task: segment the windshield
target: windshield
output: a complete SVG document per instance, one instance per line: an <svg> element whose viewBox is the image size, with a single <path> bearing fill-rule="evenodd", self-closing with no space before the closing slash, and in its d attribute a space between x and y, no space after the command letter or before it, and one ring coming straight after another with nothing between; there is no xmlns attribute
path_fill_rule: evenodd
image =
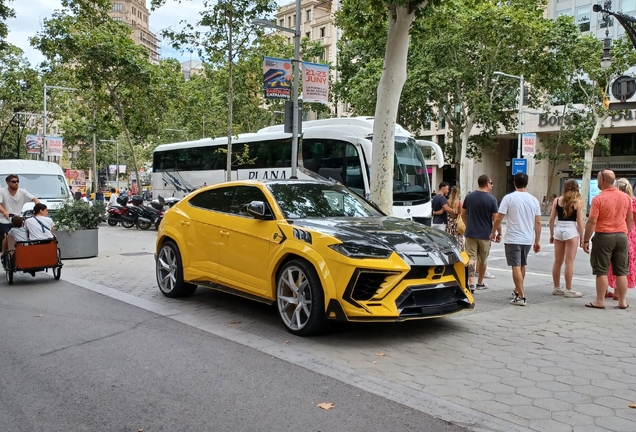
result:
<svg viewBox="0 0 636 432"><path fill-rule="evenodd" d="M378 217L383 215L364 200L341 185L316 183L299 183L295 184L285 183L274 183L267 186L271 191L286 219L313 218L338 217Z"/></svg>
<svg viewBox="0 0 636 432"><path fill-rule="evenodd" d="M67 185L63 176L51 174L18 174L20 182L19 187L25 190L40 199L65 199L69 197L69 193ZM5 175L0 175L1 179L7 176Z"/></svg>
<svg viewBox="0 0 636 432"><path fill-rule="evenodd" d="M428 202L430 199L430 189L426 164L422 151L413 138L409 137L395 137L395 161L393 183L393 198L394 202L413 202L417 201Z"/></svg>

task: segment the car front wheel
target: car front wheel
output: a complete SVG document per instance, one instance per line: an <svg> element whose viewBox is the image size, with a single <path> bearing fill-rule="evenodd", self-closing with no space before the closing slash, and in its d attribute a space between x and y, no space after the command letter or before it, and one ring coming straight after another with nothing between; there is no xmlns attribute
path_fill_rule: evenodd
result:
<svg viewBox="0 0 636 432"><path fill-rule="evenodd" d="M279 273L277 279L277 307L281 318L285 326L290 333L300 336L306 336L320 332L324 322L324 293L319 279L313 266L303 260L297 260L287 262Z"/></svg>
<svg viewBox="0 0 636 432"><path fill-rule="evenodd" d="M170 298L185 297L194 293L198 286L183 281L183 271L182 262L179 250L176 244L171 241L166 241L162 245L157 257L156 264L156 277L159 288L163 295Z"/></svg>

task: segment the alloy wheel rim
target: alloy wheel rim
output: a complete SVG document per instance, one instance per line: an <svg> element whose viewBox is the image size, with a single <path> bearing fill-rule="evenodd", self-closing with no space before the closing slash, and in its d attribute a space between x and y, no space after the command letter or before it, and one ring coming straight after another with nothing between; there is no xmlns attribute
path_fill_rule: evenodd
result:
<svg viewBox="0 0 636 432"><path fill-rule="evenodd" d="M303 270L295 266L290 266L279 277L277 288L277 300L279 312L286 326L293 330L300 330L306 325L310 318L312 301L310 287L308 279Z"/></svg>
<svg viewBox="0 0 636 432"><path fill-rule="evenodd" d="M177 270L176 259L176 255L173 249L168 246L164 246L161 250L157 259L156 269L157 271L157 281L162 291L168 293L174 289L176 282L176 274Z"/></svg>

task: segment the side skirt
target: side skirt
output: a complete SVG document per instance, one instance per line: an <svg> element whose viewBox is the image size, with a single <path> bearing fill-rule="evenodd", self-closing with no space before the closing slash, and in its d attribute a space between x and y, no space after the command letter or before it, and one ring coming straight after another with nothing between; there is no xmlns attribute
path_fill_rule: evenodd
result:
<svg viewBox="0 0 636 432"><path fill-rule="evenodd" d="M228 287L209 282L191 282L195 283L200 286L222 292L245 298L251 300L270 305L271 305L275 302L270 299L261 297L250 294Z"/></svg>

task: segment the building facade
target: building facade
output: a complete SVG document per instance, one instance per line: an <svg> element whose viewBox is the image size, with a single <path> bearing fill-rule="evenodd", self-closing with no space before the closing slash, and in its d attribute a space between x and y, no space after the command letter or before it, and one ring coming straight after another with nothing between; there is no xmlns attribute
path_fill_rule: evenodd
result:
<svg viewBox="0 0 636 432"><path fill-rule="evenodd" d="M115 20L123 22L131 28L132 32L131 37L136 44L142 46L148 50L150 60L155 63L159 61L160 55L160 42L156 35L150 29L149 25L150 17L150 13L146 6L146 0L112 0L112 7L109 15Z"/></svg>

